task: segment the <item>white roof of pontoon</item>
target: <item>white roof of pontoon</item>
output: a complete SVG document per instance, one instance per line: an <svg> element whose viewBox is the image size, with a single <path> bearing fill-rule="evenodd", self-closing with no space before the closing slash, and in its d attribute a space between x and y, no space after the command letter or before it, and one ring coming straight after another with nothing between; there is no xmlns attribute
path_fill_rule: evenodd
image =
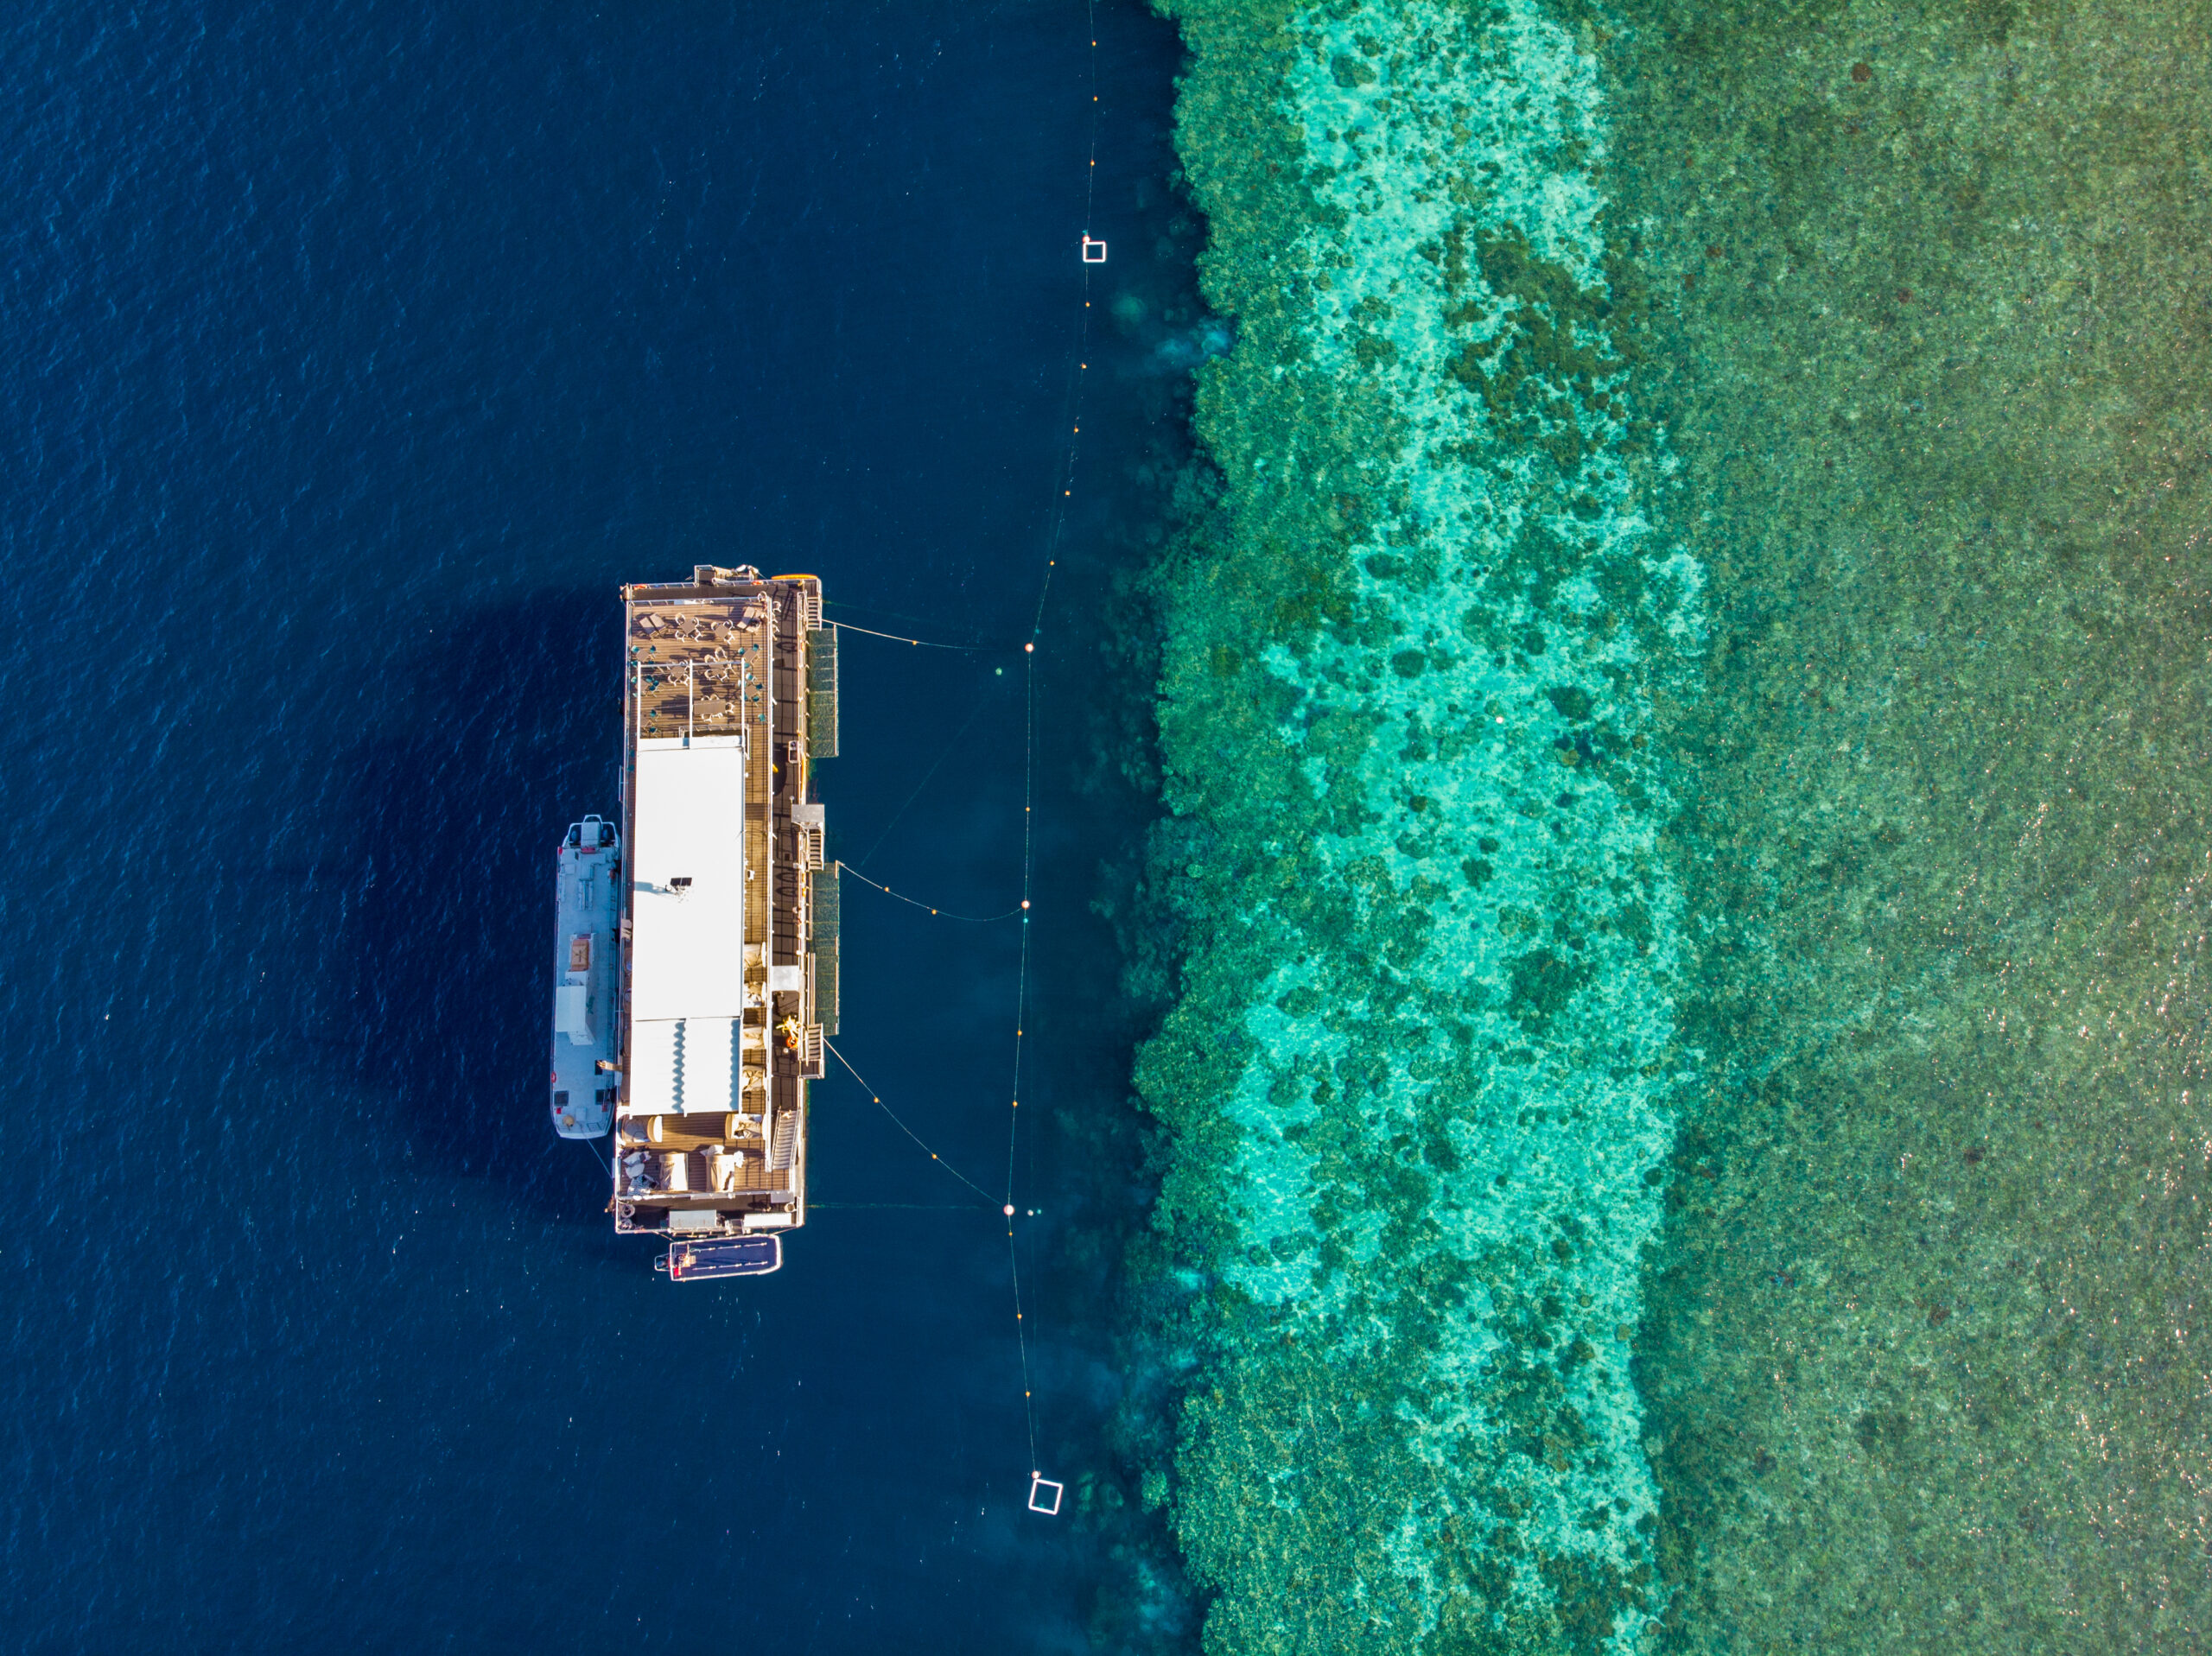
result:
<svg viewBox="0 0 2212 1656"><path fill-rule="evenodd" d="M743 856L745 753L737 736L639 741L632 854L632 908L631 1018L633 1025L690 1018L734 1018L741 1015L743 988L742 919L746 880Z"/></svg>

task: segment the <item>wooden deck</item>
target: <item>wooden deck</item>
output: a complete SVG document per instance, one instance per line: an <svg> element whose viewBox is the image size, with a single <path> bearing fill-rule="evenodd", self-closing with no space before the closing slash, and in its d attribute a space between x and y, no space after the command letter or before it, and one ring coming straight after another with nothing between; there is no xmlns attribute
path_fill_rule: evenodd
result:
<svg viewBox="0 0 2212 1656"><path fill-rule="evenodd" d="M639 671L637 734L645 738L724 735L762 723L771 669L773 631L769 604L758 600L726 599L632 601L628 622L628 657Z"/></svg>

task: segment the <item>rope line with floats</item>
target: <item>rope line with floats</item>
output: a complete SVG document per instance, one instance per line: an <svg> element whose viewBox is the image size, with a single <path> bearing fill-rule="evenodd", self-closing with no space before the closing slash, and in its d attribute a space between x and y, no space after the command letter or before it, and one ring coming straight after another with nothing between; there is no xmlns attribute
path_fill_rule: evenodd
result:
<svg viewBox="0 0 2212 1656"><path fill-rule="evenodd" d="M913 1142L956 1179L973 1190L988 1204L990 1201L990 1194L965 1176L933 1150L893 1111L837 1048L825 1038L823 1045L894 1124Z"/></svg>
<svg viewBox="0 0 2212 1656"><path fill-rule="evenodd" d="M1019 916L1028 909L1029 904L1026 898L1015 908L997 915L988 917L973 917L955 913L909 897L859 874L849 866L842 866L842 872L884 894L914 907L923 909L934 917L973 923L993 923Z"/></svg>
<svg viewBox="0 0 2212 1656"><path fill-rule="evenodd" d="M1082 301L1064 400L1064 426L1068 435L1056 477L1061 493L1052 501L1043 549L1046 555L1028 639L1023 643L1024 763L1020 907L990 917L952 914L865 878L846 862L841 870L868 886L936 917L986 924L1018 917L1021 929L1016 982L1004 1190L997 1208L1006 1222L1012 1305L1022 1390L1024 1424L1032 1469L1027 1506L1032 1511L1051 1517L1060 1513L1065 1484L1044 1476L1038 1455L1038 1415L1020 1267L1015 1192L1028 986L1032 967L1031 926L1035 867L1036 654L1059 550L1065 539L1077 464L1087 363L1092 270L1106 263L1108 244L1091 234L1095 208L1100 104L1095 0L1086 0L1091 94L1085 173L1085 195L1079 252L1082 269ZM953 1177L989 1203L989 1193L949 1163L898 1115L836 1047L825 1040L824 1047L908 1139ZM1005 645L944 644L832 620L831 625L884 640L964 653L987 653ZM877 847L912 803L912 795L876 840ZM899 1206L909 1204L846 1204L855 1206Z"/></svg>
<svg viewBox="0 0 2212 1656"><path fill-rule="evenodd" d="M949 644L922 639L870 629L832 618L826 622L829 626L838 631L850 631L910 645L965 653L985 653L1006 647L987 644Z"/></svg>

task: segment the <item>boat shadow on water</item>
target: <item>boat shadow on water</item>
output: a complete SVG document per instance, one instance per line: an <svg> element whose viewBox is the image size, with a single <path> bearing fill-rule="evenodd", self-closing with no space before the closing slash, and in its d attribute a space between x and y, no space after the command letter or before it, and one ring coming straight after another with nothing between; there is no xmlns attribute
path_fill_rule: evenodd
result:
<svg viewBox="0 0 2212 1656"><path fill-rule="evenodd" d="M572 1219L581 1233L603 1238L604 1176L588 1150L557 1140L545 1119L543 1085L550 1031L550 862L570 820L616 809L620 619L610 593L562 588L489 609L428 618L442 623L390 665L392 716L346 755L337 792L348 802L332 859L352 871L328 952L346 974L353 1028L324 1050L371 1101L383 1101L408 1151L444 1171L504 1185L532 1208Z"/></svg>

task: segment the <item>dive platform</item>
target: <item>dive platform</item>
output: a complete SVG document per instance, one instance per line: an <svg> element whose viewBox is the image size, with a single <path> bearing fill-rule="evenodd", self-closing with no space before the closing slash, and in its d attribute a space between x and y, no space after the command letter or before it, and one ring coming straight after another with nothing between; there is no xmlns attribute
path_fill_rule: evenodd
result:
<svg viewBox="0 0 2212 1656"><path fill-rule="evenodd" d="M617 1232L664 1235L678 1245L660 1263L671 1279L760 1274L781 1266L780 1234L804 1226L807 1215L809 1083L823 1077L826 1038L837 1031L837 868L824 862L824 808L815 794L815 763L836 752L836 639L823 620L820 581L810 574L762 577L755 568L697 566L689 581L624 587L623 739L619 847L622 873L614 924L614 990L607 1093L614 1138L610 1207Z"/></svg>

